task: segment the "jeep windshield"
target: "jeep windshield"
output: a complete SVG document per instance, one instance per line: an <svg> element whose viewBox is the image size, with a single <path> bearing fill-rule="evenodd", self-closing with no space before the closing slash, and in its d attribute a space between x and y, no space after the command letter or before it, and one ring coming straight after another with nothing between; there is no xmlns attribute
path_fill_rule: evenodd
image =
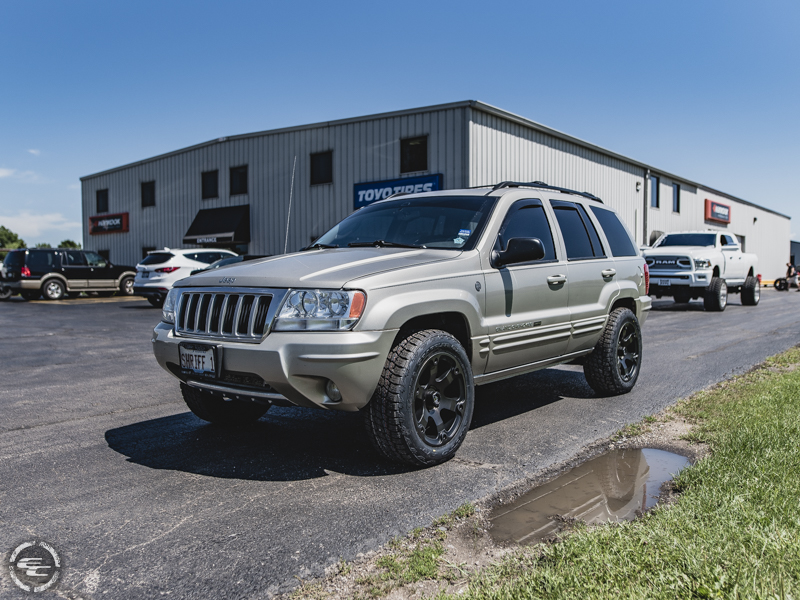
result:
<svg viewBox="0 0 800 600"><path fill-rule="evenodd" d="M483 196L438 197L404 198L377 203L363 208L342 221L314 242L307 249L338 247L353 247L370 246L391 248L402 247L460 250L469 250L474 247L484 227L496 199Z"/></svg>
<svg viewBox="0 0 800 600"><path fill-rule="evenodd" d="M654 247L677 246L709 246L713 247L715 243L716 234L712 233L681 233L677 234L670 234L662 238Z"/></svg>

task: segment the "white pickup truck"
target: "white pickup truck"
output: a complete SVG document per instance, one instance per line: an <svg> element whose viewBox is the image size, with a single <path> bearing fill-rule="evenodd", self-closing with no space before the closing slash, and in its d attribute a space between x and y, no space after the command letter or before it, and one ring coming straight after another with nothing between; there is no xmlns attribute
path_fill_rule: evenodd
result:
<svg viewBox="0 0 800 600"><path fill-rule="evenodd" d="M757 255L743 253L737 239L729 234L710 231L664 233L650 248L643 251L650 273L650 294L658 298L671 295L677 303L686 303L695 298L703 298L706 311L722 311L726 307L728 293L740 293L742 304L753 306L758 304L760 297L760 283L756 275Z"/></svg>

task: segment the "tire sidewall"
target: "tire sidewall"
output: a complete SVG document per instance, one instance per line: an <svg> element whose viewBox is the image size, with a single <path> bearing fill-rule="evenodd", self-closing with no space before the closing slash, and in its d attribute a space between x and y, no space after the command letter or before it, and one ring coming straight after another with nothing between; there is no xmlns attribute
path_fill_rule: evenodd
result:
<svg viewBox="0 0 800 600"><path fill-rule="evenodd" d="M126 277L121 280L119 290L119 294L123 296L130 296L134 295L133 284L134 286L134 279L131 277ZM130 283L130 287L128 287L128 283Z"/></svg>
<svg viewBox="0 0 800 600"><path fill-rule="evenodd" d="M401 378L401 394L400 392L402 423L406 440L412 453L427 464L434 464L446 460L454 455L462 443L469 429L473 413L475 393L471 367L465 351L455 338L442 332L427 339L415 349ZM414 387L421 370L428 357L436 352L446 352L454 358L465 377L465 387L466 401L461 423L457 432L446 444L434 447L427 444L420 436L417 430L414 412Z"/></svg>

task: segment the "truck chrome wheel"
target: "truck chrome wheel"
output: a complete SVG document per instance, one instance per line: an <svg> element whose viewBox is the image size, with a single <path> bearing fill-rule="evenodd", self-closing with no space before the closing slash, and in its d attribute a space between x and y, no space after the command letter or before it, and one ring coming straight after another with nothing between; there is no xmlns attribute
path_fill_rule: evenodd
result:
<svg viewBox="0 0 800 600"><path fill-rule="evenodd" d="M63 284L56 280L51 280L45 284L44 289L44 295L46 299L51 300L58 300L62 299L65 295L65 289Z"/></svg>
<svg viewBox="0 0 800 600"><path fill-rule="evenodd" d="M639 349L641 345L638 335L637 329L634 323L629 321L625 323L620 330L617 347L617 352L618 360L617 367L621 380L626 383L631 381L637 373L639 367L640 357Z"/></svg>
<svg viewBox="0 0 800 600"><path fill-rule="evenodd" d="M463 418L466 399L466 384L464 376L454 356L445 352L439 352L427 358L419 372L414 389L414 414L418 432L422 440L430 446L440 446L452 438L459 428Z"/></svg>

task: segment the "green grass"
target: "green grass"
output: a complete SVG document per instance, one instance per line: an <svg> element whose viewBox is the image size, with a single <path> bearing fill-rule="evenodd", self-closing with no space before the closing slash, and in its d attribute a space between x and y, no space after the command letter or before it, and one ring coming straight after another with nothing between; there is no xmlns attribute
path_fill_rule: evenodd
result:
<svg viewBox="0 0 800 600"><path fill-rule="evenodd" d="M460 598L485 599L557 598L561 599L618 598L800 598L800 368L800 350L793 349L768 361L764 367L685 400L674 411L696 424L693 437L709 444L713 454L681 473L675 482L682 494L673 506L658 508L635 522L590 528L580 526L560 543L519 550L500 563L476 575Z"/></svg>
<svg viewBox="0 0 800 600"><path fill-rule="evenodd" d="M361 578L356 582L365 588L368 596L375 598L384 596L394 589L403 585L429 579L438 579L440 575L439 566L441 557L444 553L444 548L438 540L433 542L421 542L411 548L378 558L376 562L379 572Z"/></svg>

